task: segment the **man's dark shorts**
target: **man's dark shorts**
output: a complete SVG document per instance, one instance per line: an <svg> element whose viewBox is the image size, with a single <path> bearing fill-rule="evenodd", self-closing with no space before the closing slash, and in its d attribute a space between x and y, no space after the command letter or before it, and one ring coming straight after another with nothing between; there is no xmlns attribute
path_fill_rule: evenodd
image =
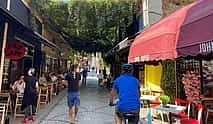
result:
<svg viewBox="0 0 213 124"><path fill-rule="evenodd" d="M128 111L124 111L120 110L116 107L115 108L115 114L122 119L124 113L132 113L136 116L131 120L130 121L135 123L133 124L138 124L139 119L139 115L140 111L139 109L135 110Z"/></svg>
<svg viewBox="0 0 213 124"><path fill-rule="evenodd" d="M67 101L69 108L73 107L74 106L80 106L80 92L68 92Z"/></svg>

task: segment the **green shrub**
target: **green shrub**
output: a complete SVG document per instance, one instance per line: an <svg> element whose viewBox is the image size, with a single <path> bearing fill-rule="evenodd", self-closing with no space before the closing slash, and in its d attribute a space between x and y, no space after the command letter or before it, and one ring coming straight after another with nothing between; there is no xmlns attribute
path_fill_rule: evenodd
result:
<svg viewBox="0 0 213 124"><path fill-rule="evenodd" d="M162 95L164 96L160 96L160 100L164 103L166 103L166 104L170 102L170 97L166 95Z"/></svg>
<svg viewBox="0 0 213 124"><path fill-rule="evenodd" d="M164 92L164 94L168 95L171 99L177 98L176 97L176 84L175 79L176 81L175 76L176 76L175 73L175 61L173 60L165 60L161 62L163 67L162 78L161 87Z"/></svg>

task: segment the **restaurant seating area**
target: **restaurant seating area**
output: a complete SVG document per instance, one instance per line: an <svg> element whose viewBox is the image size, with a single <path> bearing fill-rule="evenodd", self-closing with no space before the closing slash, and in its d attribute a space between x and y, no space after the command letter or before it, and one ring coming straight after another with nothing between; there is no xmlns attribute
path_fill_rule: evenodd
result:
<svg viewBox="0 0 213 124"><path fill-rule="evenodd" d="M161 96L165 96L164 95L162 91L154 91L147 89L140 89L145 91L141 96L141 104L142 102L141 109L144 112L141 112L141 114L142 118L146 120L147 118L147 123L149 124L153 123L155 124L156 122L152 120L158 120L157 123L162 122L160 123L165 123L174 124L172 123L181 124L211 124L211 123L208 119L212 117L209 117L209 114L213 113L213 110L209 108L204 108L204 105L191 103L191 102L186 100L180 99L174 98L176 99L170 99L170 101L165 105L164 106L162 99L161 101ZM193 112L198 113L195 115L193 115ZM194 105L194 108L191 106ZM159 102L159 103L156 102L160 101ZM147 109L146 111L144 110Z"/></svg>
<svg viewBox="0 0 213 124"><path fill-rule="evenodd" d="M6 117L7 118L9 118L11 120L15 120L19 118L24 118L24 113L21 109L22 104L23 94L18 93L17 91L7 90L3 90L0 94L0 114L1 122L0 124L5 124ZM48 85L44 86L41 86L39 87L39 91L37 97L37 110L36 108L37 113L40 111L42 103L43 104L50 104L54 98L54 95L55 97L56 93L54 93L54 83L49 82L45 83ZM64 87L62 83L61 85L56 85L58 89L61 89L57 92L63 91L65 87ZM15 99L14 99L10 96L14 96L15 93ZM58 83L57 81L56 83Z"/></svg>

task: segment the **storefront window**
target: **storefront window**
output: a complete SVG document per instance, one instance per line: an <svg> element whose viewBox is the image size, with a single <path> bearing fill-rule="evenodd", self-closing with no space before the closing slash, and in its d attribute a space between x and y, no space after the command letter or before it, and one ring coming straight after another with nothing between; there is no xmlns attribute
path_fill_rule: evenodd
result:
<svg viewBox="0 0 213 124"><path fill-rule="evenodd" d="M8 82L9 78L9 71L10 59L6 58L5 59L4 65L3 76L3 81L2 88L3 90L7 90L9 87L9 80Z"/></svg>

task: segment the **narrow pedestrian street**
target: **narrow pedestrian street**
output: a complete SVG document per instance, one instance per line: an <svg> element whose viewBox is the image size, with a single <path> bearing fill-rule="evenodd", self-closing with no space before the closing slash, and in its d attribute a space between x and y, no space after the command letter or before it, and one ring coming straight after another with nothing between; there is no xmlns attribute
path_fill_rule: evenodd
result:
<svg viewBox="0 0 213 124"><path fill-rule="evenodd" d="M98 88L97 81L96 79L88 77L89 78L87 82L87 87L81 89L81 106L79 110L78 120L78 124L113 124L114 122L113 114L114 112L114 108L108 106L108 93L109 93L106 89ZM57 105L50 111L48 116L43 119L42 124L67 124L69 120L68 114L68 110L66 94L65 93L61 101L59 101Z"/></svg>
<svg viewBox="0 0 213 124"><path fill-rule="evenodd" d="M88 76L87 81L87 86L85 87L82 86L81 91L81 105L79 111L78 117L78 121L74 123L79 124L115 124L114 117L114 107L111 107L108 105L109 101L109 90L98 87L98 80L92 75L93 76ZM57 101L55 106L51 110L47 109L43 112L49 111L47 115L48 116L42 115L42 117L35 123L42 124L68 124L69 122L68 110L66 92L61 92L63 93L62 98L61 98ZM146 123L147 123L146 118L146 108L142 109L141 110L141 114L140 119L141 117L139 124ZM159 120L153 119L153 124L158 124L162 122Z"/></svg>
<svg viewBox="0 0 213 124"><path fill-rule="evenodd" d="M131 121L129 111L141 112L134 117L140 118L138 124L172 124L176 123L185 124L192 123L209 124L213 124L213 30L208 27L213 27L213 0L0 0L0 91L0 124L67 124L72 123L69 116L70 111L68 106L80 106L77 119L73 117L74 124L114 124L115 106L111 106L113 101L108 100L116 97L116 91L119 98L118 108L129 112L126 114L121 114L123 121ZM116 88L112 90L112 95L110 98L110 90L114 82ZM79 81L83 82L79 88Z"/></svg>

